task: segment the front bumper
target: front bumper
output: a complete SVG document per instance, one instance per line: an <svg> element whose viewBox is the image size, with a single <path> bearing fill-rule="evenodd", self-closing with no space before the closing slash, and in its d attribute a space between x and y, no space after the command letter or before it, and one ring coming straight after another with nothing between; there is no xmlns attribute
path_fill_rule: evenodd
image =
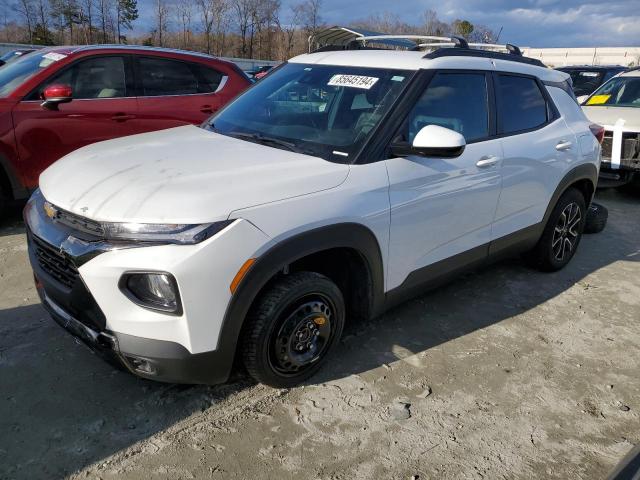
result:
<svg viewBox="0 0 640 480"><path fill-rule="evenodd" d="M264 234L247 222L237 221L226 230L197 245L110 244L102 240L88 239L44 215L42 194L36 192L25 208L29 255L42 303L56 322L106 360L142 377L169 382L214 384L226 381L233 365L237 338L222 334L222 326L231 295L228 286L245 258L249 258L264 241ZM183 303L182 315L170 315L142 307L135 303L120 290L118 282L127 271L168 271L176 278Z"/></svg>
<svg viewBox="0 0 640 480"><path fill-rule="evenodd" d="M214 384L226 382L230 373L233 359L223 351L215 351L193 354L178 343L139 337L102 329L93 322L93 312L85 311L76 316L54 301L50 295L59 295L57 282L41 268L34 254L34 248L30 246L29 254L38 294L43 305L52 318L69 333L82 342L104 360L114 366L144 378L173 383L204 384ZM86 290L86 299L92 299L91 294Z"/></svg>

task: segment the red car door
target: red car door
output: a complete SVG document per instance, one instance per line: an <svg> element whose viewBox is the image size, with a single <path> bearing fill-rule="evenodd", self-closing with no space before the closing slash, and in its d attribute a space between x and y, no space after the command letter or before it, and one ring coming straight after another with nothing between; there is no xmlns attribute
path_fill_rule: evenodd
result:
<svg viewBox="0 0 640 480"><path fill-rule="evenodd" d="M83 58L56 72L34 91L15 106L12 112L17 146L25 184L32 187L37 185L40 172L66 154L85 145L140 132L140 126L136 125L137 105L135 96L131 95L132 88L131 61L128 55L104 55ZM60 104L57 110L48 109L41 106L41 95L45 87L55 84L68 85L72 88L73 100L69 103Z"/></svg>
<svg viewBox="0 0 640 480"><path fill-rule="evenodd" d="M226 90L233 90L233 85L230 89L225 88L229 80L229 76L204 64L200 63L162 57L137 56L138 108L140 118L146 130L150 131L190 124L198 125L224 105L231 98ZM238 92L234 90L233 97Z"/></svg>

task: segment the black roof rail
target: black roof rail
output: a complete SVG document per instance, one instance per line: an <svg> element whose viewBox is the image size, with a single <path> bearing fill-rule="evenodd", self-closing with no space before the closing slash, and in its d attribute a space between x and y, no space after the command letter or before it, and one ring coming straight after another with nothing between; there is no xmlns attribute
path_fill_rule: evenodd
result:
<svg viewBox="0 0 640 480"><path fill-rule="evenodd" d="M452 56L479 57L484 58L490 58L511 61L521 63L547 68L547 66L539 60L515 54L487 50L456 48L441 48L427 54L422 58L431 59Z"/></svg>

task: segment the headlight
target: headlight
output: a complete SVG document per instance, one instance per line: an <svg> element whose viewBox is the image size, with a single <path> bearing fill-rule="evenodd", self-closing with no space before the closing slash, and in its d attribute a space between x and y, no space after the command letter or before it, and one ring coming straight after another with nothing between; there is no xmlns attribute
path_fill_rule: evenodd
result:
<svg viewBox="0 0 640 480"><path fill-rule="evenodd" d="M138 223L102 223L105 239L112 240L122 240L155 242L185 244L194 244L199 243L221 231L235 220L228 220L207 224L201 224L197 225L189 224L160 224Z"/></svg>

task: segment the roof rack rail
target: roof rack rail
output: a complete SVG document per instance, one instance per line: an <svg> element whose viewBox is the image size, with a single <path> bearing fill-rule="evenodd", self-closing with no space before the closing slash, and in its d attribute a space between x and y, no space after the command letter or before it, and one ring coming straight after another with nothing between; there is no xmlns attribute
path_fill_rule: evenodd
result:
<svg viewBox="0 0 640 480"><path fill-rule="evenodd" d="M376 35L374 36L362 36L354 39L353 43L360 42L363 46L370 41L382 41L390 39L404 39L416 41L418 48L431 48L435 50L425 55L425 58L437 58L445 56L467 56L491 58L513 61L547 68L541 61L536 59L525 57L519 47L513 44L502 44L470 43L462 37L457 36L449 37L443 37L424 35ZM502 50L508 52L505 53L495 50Z"/></svg>

